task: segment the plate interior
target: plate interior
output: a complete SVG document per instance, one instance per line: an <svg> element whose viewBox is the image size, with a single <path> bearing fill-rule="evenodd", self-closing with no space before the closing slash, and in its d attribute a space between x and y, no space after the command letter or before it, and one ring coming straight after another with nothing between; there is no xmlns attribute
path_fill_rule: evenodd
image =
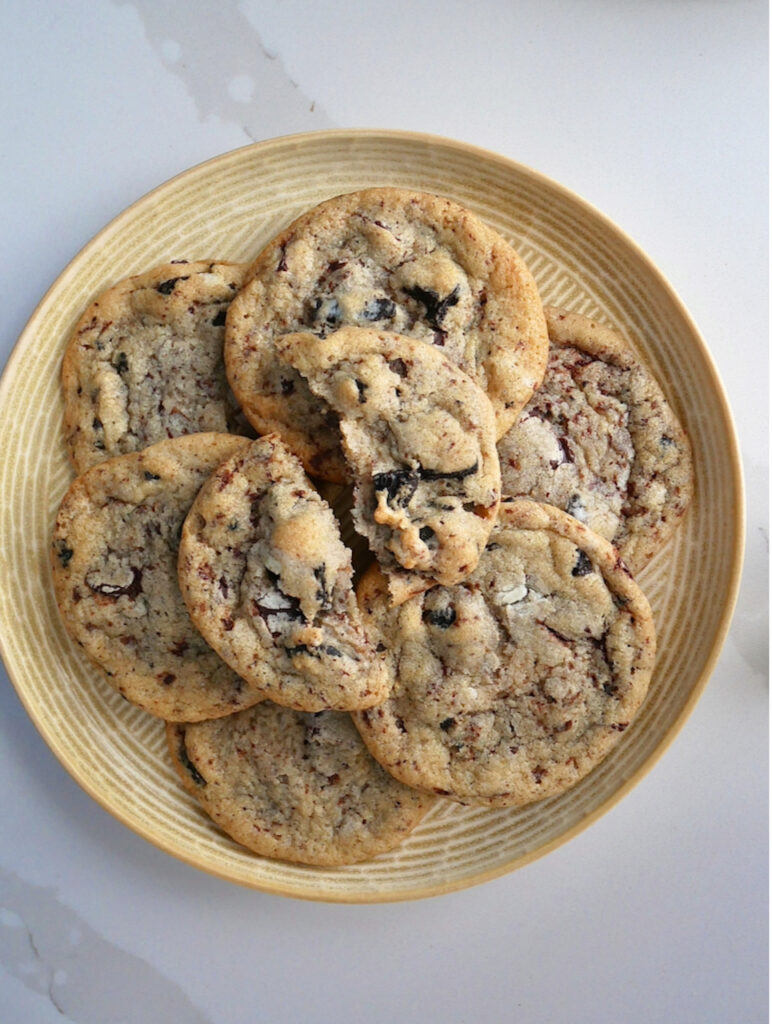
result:
<svg viewBox="0 0 772 1024"><path fill-rule="evenodd" d="M448 140L396 132L336 131L277 139L236 150L182 174L135 203L92 240L54 283L20 338L0 384L0 464L2 552L0 559L0 640L8 672L36 726L60 761L97 801L135 831L179 858L237 883L285 895L349 902L418 898L464 887L509 871L561 844L609 808L651 767L684 722L708 678L727 629L737 592L742 544L742 488L735 436L722 387L704 343L676 295L644 254L606 218L561 186L502 157ZM242 849L225 836L181 789L166 755L162 724L125 702L86 661L60 624L48 573L48 541L58 505L73 476L63 446L59 373L64 344L81 311L101 290L125 276L176 258L248 260L293 217L331 195L373 185L396 185L444 194L474 210L514 245L533 272L544 301L603 320L619 329L656 375L691 436L695 456L696 497L682 529L638 578L653 607L658 635L658 660L648 700L621 743L605 762L568 793L520 809L480 810L441 801L401 848L360 866L326 869L272 862Z"/></svg>

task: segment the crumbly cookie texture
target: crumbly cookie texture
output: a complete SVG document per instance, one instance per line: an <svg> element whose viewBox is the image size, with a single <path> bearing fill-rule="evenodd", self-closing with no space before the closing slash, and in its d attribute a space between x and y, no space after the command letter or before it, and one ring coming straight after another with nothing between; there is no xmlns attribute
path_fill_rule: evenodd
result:
<svg viewBox="0 0 772 1024"><path fill-rule="evenodd" d="M109 459L76 478L62 501L53 532L51 559L56 598L65 627L92 661L103 669L110 683L128 700L162 719L190 721L226 715L255 703L263 696L228 667L206 643L189 617L177 583L177 552L182 523L199 488L219 463L250 442L236 436L208 433L167 440L139 452Z"/></svg>
<svg viewBox="0 0 772 1024"><path fill-rule="evenodd" d="M451 585L472 573L495 522L500 496L500 480L493 409L484 392L435 346L376 329L351 327L342 329L322 340L306 333L288 335L276 340L276 352L281 364L296 369L307 381L309 386L339 417L343 449L355 482L353 519L389 578L390 591L395 604L437 582Z"/></svg>
<svg viewBox="0 0 772 1024"><path fill-rule="evenodd" d="M311 484L300 463L273 434L241 448L219 466L200 491L186 519L180 544L178 568L181 590L193 620L213 648L235 670L274 701L300 710L351 709L370 706L385 698L388 684L384 655L376 650L364 633L353 589L351 555L341 540L337 521L332 511Z"/></svg>
<svg viewBox="0 0 772 1024"><path fill-rule="evenodd" d="M298 218L263 249L249 269L247 282L229 310L226 328L225 358L229 381L247 416L259 433L277 431L301 458L310 474L336 482L346 482L346 466L340 452L334 414L313 397L300 376L276 359L274 343L283 334L304 331L320 338L344 326L375 327L435 344L487 393L495 409L497 437L508 429L543 377L549 344L539 294L527 266L508 243L470 211L447 198L396 188L373 188L332 198Z"/></svg>
<svg viewBox="0 0 772 1024"><path fill-rule="evenodd" d="M633 572L639 572L672 535L691 501L693 489L693 466L689 439L653 376L640 362L616 331L578 314L554 308L545 309L551 345L547 371L543 383L509 431L499 442L503 490L506 494L527 496L562 508L614 543Z"/></svg>
<svg viewBox="0 0 772 1024"><path fill-rule="evenodd" d="M436 587L396 608L390 607L383 579L377 571L369 572L360 583L359 598L370 629L388 648L394 682L390 696L381 706L354 714L354 719L372 755L402 782L465 802L498 806L519 805L562 792L580 780L610 752L630 724L646 695L654 661L655 633L649 605L611 544L562 511L533 501L504 499L490 543L471 578L453 587Z"/></svg>
<svg viewBox="0 0 772 1024"><path fill-rule="evenodd" d="M244 281L245 265L213 261L179 262L162 265L124 280L102 293L83 313L68 342L62 365L66 449L78 473L112 456L136 451L158 441L195 432L225 432L254 435L227 384L223 360L226 309Z"/></svg>
<svg viewBox="0 0 772 1024"><path fill-rule="evenodd" d="M213 820L236 841L260 855L313 865L336 866L366 860L397 846L417 825L433 803L433 799L399 783L370 757L348 714L329 710L313 714L297 711L266 702L218 721L167 725L167 737L172 759L186 790L196 798Z"/></svg>

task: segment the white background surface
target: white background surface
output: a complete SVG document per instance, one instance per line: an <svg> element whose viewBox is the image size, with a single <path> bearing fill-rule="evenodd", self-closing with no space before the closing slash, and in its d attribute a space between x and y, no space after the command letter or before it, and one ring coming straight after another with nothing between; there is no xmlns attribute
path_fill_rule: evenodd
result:
<svg viewBox="0 0 772 1024"><path fill-rule="evenodd" d="M237 888L176 861L121 826L79 789L49 752L23 710L4 672L0 676L0 1019L4 1024L142 1022L446 1022L754 1024L767 1019L768 913L767 507L768 495L767 7L761 0L515 0L355 2L136 0L6 0L0 8L0 232L4 247L0 356L4 362L43 292L98 229L151 188L195 163L256 140L312 129L363 127L424 131L487 147L539 170L577 192L618 223L662 269L698 323L722 375L738 426L749 501L746 568L734 626L712 679L685 729L648 776L611 812L568 844L518 872L470 890L418 903L353 907L298 902Z"/></svg>

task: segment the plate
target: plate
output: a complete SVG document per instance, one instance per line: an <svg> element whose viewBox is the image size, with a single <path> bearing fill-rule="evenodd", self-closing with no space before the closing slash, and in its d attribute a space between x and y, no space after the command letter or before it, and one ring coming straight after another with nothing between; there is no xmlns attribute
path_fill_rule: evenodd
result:
<svg viewBox="0 0 772 1024"><path fill-rule="evenodd" d="M711 673L729 625L740 577L744 517L740 462L730 412L712 359L692 320L670 286L638 247L606 218L567 189L508 159L461 143L425 135L364 130L320 132L274 139L227 153L183 173L139 200L100 232L67 267L42 300L18 342L0 382L0 463L2 556L0 560L0 643L7 670L25 707L50 748L80 785L119 820L170 854L235 883L288 896L342 902L377 902L431 896L476 884L516 869L576 835L627 793L666 749L692 710ZM624 740L600 766L569 792L523 808L491 811L440 802L401 848L361 865L330 870L263 860L229 840L182 790L167 757L161 722L126 703L84 659L59 622L48 567L48 541L58 505L72 477L63 445L59 369L65 341L81 311L99 291L123 277L176 258L248 260L290 219L329 196L371 185L394 185L441 193L470 207L507 238L530 266L545 301L599 318L619 328L652 368L691 435L696 461L696 498L681 530L638 579L653 606L658 633L658 660L648 699Z"/></svg>

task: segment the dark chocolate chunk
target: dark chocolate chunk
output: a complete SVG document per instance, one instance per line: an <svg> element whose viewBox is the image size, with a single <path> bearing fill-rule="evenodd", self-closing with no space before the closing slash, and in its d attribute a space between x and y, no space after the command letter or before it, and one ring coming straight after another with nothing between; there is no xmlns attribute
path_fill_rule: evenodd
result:
<svg viewBox="0 0 772 1024"><path fill-rule="evenodd" d="M571 571L574 577L583 576L589 574L593 571L593 566L591 560L583 550L577 548L577 556L576 561Z"/></svg>
<svg viewBox="0 0 772 1024"><path fill-rule="evenodd" d="M421 479L426 480L461 480L477 472L479 468L479 463L477 460L473 465L464 469L448 472L444 472L428 469L421 467L419 471Z"/></svg>
<svg viewBox="0 0 772 1024"><path fill-rule="evenodd" d="M362 318L367 321L372 322L376 322L393 318L396 308L394 302L387 298L377 298L370 301L365 307L362 312Z"/></svg>
<svg viewBox="0 0 772 1024"><path fill-rule="evenodd" d="M567 438L563 435L558 435L557 440L558 444L561 449L565 463L572 463L575 461L573 453L570 447L569 447Z"/></svg>
<svg viewBox="0 0 772 1024"><path fill-rule="evenodd" d="M331 600L329 592L327 588L326 579L326 565L323 564L313 569L314 576L319 585L319 589L317 590L316 599L320 602L321 610L327 611L331 609Z"/></svg>
<svg viewBox="0 0 772 1024"><path fill-rule="evenodd" d="M96 432L102 432L104 428L101 420L95 417L92 421L92 429ZM105 442L103 438L100 437L94 440L94 447L98 450L105 450Z"/></svg>
<svg viewBox="0 0 772 1024"><path fill-rule="evenodd" d="M285 648L285 652L288 656L292 657L299 654L309 654L312 652L305 643L291 647Z"/></svg>
<svg viewBox="0 0 772 1024"><path fill-rule="evenodd" d="M74 553L73 549L68 546L65 541L61 540L57 542L58 551L57 549L57 556L59 559L62 566L66 567L69 563Z"/></svg>
<svg viewBox="0 0 772 1024"><path fill-rule="evenodd" d="M127 372L129 367L128 358L125 352L122 351L117 353L114 363L115 370L120 374Z"/></svg>
<svg viewBox="0 0 772 1024"><path fill-rule="evenodd" d="M386 492L388 504L404 507L408 505L415 492L419 482L419 472L412 469L404 469L375 474L372 479L375 492Z"/></svg>
<svg viewBox="0 0 772 1024"><path fill-rule="evenodd" d="M321 324L327 327L336 327L342 322L343 316L342 310L337 300L333 297L323 299L318 297L311 302L309 313L311 324Z"/></svg>
<svg viewBox="0 0 772 1024"><path fill-rule="evenodd" d="M441 330L442 323L449 309L458 304L460 296L457 285L450 294L442 298L434 291L430 289L425 289L419 285L415 285L405 290L409 295L421 303L426 311L426 317L431 326L437 330Z"/></svg>
<svg viewBox="0 0 772 1024"><path fill-rule="evenodd" d="M550 460L550 466L553 470L557 469L559 465L567 463L574 463L575 461L573 453L568 444L567 438L564 435L560 434L555 438L561 452L561 459Z"/></svg>
<svg viewBox="0 0 772 1024"><path fill-rule="evenodd" d="M226 321L227 309L223 308L216 315L211 322L212 326L221 327L225 325Z"/></svg>
<svg viewBox="0 0 772 1024"><path fill-rule="evenodd" d="M178 751L178 758L196 785L203 786L207 784L206 780L201 774L190 759L186 747L184 737L180 739Z"/></svg>
<svg viewBox="0 0 772 1024"><path fill-rule="evenodd" d="M286 655L293 656L299 654L306 654L312 657L319 658L322 654L326 654L332 657L342 657L342 652L334 646L329 644L310 647L304 643L293 647L285 648Z"/></svg>
<svg viewBox="0 0 772 1024"><path fill-rule="evenodd" d="M284 599L287 603L279 607L269 607L257 601L251 600L253 612L257 613L267 624L273 635L279 635L274 633L271 627L270 619L284 615L291 619L298 619L305 618L300 608L300 603L298 599L282 593Z"/></svg>
<svg viewBox="0 0 772 1024"><path fill-rule="evenodd" d="M168 279L158 285L157 286L157 291L164 295L170 295L174 289L176 284L180 280L188 280L187 275L182 277L177 277Z"/></svg>
<svg viewBox="0 0 772 1024"><path fill-rule="evenodd" d="M423 614L423 620L428 624L444 629L449 628L456 621L456 613L454 607L448 607L436 609L426 609Z"/></svg>
<svg viewBox="0 0 772 1024"><path fill-rule="evenodd" d="M122 596L126 596L132 599L136 598L142 590L141 582L142 578L142 570L131 566L132 578L130 583L126 585L122 585L107 583L91 584L87 577L85 582L93 592L104 596L116 598Z"/></svg>

